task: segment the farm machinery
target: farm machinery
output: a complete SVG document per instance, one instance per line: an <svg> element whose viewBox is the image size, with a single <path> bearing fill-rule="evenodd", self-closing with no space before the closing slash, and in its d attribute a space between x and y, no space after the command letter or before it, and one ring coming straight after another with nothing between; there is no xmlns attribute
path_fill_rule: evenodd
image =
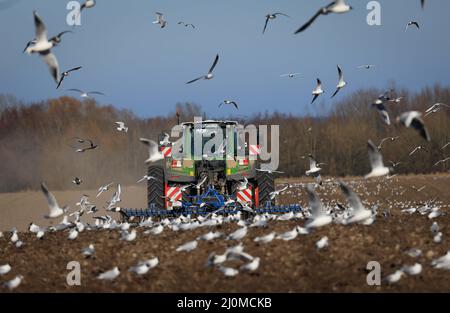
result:
<svg viewBox="0 0 450 313"><path fill-rule="evenodd" d="M274 198L271 193L276 189L273 174L269 171L260 171L260 162L258 158L260 147L259 143L251 144L245 139L242 125L234 121L208 121L182 123L176 127L181 137L175 142L170 142L168 134L164 132L160 135L158 149L163 159L150 165L147 172L148 182L147 189L148 209L122 209L123 218L172 217L183 215L205 215L215 212L222 214L233 214L239 211L244 211L254 213L281 213L302 211L298 205L279 206L274 204Z"/></svg>

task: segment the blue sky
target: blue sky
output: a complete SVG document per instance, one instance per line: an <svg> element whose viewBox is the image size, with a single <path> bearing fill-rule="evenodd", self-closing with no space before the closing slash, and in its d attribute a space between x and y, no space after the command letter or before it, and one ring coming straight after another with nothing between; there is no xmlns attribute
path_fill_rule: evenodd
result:
<svg viewBox="0 0 450 313"><path fill-rule="evenodd" d="M129 109L141 116L166 115L174 111L175 103L188 101L200 104L209 116L233 114L233 107L217 108L223 99L233 99L240 103L240 115L276 110L301 115L315 110L310 103L316 77L320 77L328 94L320 100L331 106L358 88L385 88L394 80L397 86L415 91L438 82L443 85L450 85L450 41L448 40L450 1L442 0L428 1L426 9L422 12L418 0L381 0L382 26L370 26L366 24L367 0L348 0L355 10L347 14L321 17L304 33L293 35L294 31L315 13L320 6L328 4L329 0L276 0L132 0L128 1L98 0L95 8L85 11L82 17L82 26L74 28L75 34L66 35L61 46L54 49L62 70L81 65L84 69L65 80L62 90L57 91L45 64L38 56L22 54L25 43L34 37L32 11L36 9L46 24L50 35L72 28L66 24L66 0L21 0L16 6L0 11L0 25L2 40L0 67L0 93L13 94L25 101L41 100L69 94L65 89L72 88L103 91L108 97L98 97L99 102ZM216 52L221 56L212 81L201 81L191 85L184 83L208 71ZM334 100L328 100L337 83L337 63L342 65L348 85ZM269 23L266 34L262 35L265 17L268 12L284 12L292 18L280 17ZM155 11L164 12L168 25L164 30L153 24ZM421 23L421 30L404 32L405 24L412 19ZM278 76L288 72L302 72L296 79L283 79ZM367 63L379 66L371 71L359 70L356 66ZM180 20L197 25L195 31L176 24Z"/></svg>

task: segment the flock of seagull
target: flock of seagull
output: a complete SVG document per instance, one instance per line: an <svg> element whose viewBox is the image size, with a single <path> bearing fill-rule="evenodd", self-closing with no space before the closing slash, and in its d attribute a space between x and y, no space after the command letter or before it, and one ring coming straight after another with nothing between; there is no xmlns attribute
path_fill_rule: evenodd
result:
<svg viewBox="0 0 450 313"><path fill-rule="evenodd" d="M321 166L312 155L308 155L310 167L305 174L318 180L316 187L310 184L301 187L309 197L309 207L298 213L292 212L281 215L269 214L254 214L246 220L241 212L227 216L221 215L219 211L213 212L207 216L182 216L171 219L167 218L155 221L150 218L138 221L117 221L108 214L112 213L121 213L121 184L110 183L99 187L96 198L107 192L115 185L115 191L104 208L108 213L102 216L95 215L99 210L85 194L76 205L77 209L69 214L70 208L66 205L61 207L44 182L40 187L48 203L49 214L44 217L50 219L63 218L59 224L49 227L44 227L31 223L28 230L40 240L44 240L48 232L68 232L67 239L71 241L76 240L82 231L120 231L120 240L130 242L138 239L138 231L147 236L157 236L168 229L175 231L187 231L204 227L215 227L225 224L235 223L240 227L228 235L218 231L211 231L177 247L175 252L184 253L192 253L203 241L224 240L231 242L240 241L248 235L250 229L254 227L266 227L270 221L287 221L292 220L305 221L304 225L283 233L271 232L265 235L254 238L254 242L264 245L276 240L290 241L301 235L309 235L316 229L332 224L349 225L357 223L368 226L376 222L378 205L369 208L364 205L356 192L342 181L327 181L328 185L337 185L348 201L348 205L324 206L315 189L323 184L321 177ZM61 43L63 35L72 32L66 31L48 39L46 27L38 14L33 12L36 34L35 38L27 43L24 52L31 54L39 54L47 64L58 89L71 73L81 70L81 65L60 73L58 62L51 50ZM212 252L205 262L206 266L215 268L227 277L233 277L242 272L253 272L258 270L262 259L246 253L242 243L230 247L221 253ZM393 167L388 167L384 164L381 152L383 144L399 140L400 137L383 138L377 146L369 139L367 145L371 171L363 178L368 179L386 176L389 180L391 172L401 163L389 161ZM408 128L412 128L427 142L431 141L431 137L425 125L422 112L410 111L397 116L396 121ZM324 7L320 8L315 15L294 33L298 34L306 30L321 16L346 13L353 9L343 0L337 0ZM391 125L391 119L386 106L387 102L398 103L402 102L402 97L393 98L387 92L377 98L373 103L385 124ZM159 265L159 259L153 256L127 268L137 276L145 275L152 269ZM422 270L422 265L417 263L410 266L404 266L384 279L389 283L396 283L403 275L418 275ZM444 214L436 207L426 205L420 208L406 208L401 211L405 214L427 214L429 219L434 219ZM149 157L145 162L154 162L163 158L156 142L142 137L140 141L148 147ZM76 152L81 153L99 148L92 140L76 137ZM122 265L98 274L97 279L111 281L120 276ZM445 255L432 261L433 268L450 269L450 251ZM187 82L189 84L202 80L209 80L214 78L213 72L219 60L218 53L207 73ZM347 84L341 67L337 66L339 80L332 98L336 96ZM19 250L27 247L20 239L18 231L14 228L9 239ZM2 284L11 291L18 287L24 278L21 274ZM269 194L272 200L298 187L290 184ZM319 78L312 93L313 97L312 103L325 92ZM435 221L431 228L434 242L442 242L442 236L438 225ZM263 33L265 33L269 22L280 16L290 17L286 14L279 12L266 15ZM426 110L425 117L450 106L442 103L438 103ZM94 257L96 252L94 244L90 244L79 253L88 258ZM68 89L84 98L94 95L105 95L97 91L86 92L79 89ZM156 12L157 18L153 23L163 28L168 25L162 13ZM316 242L317 249L325 249L330 243L329 237L325 236ZM9 264L0 265L0 276L6 275L14 268ZM93 225L82 221L81 216L91 214L96 221ZM122 132L127 132L128 128L125 123L118 121L116 130ZM80 9L89 9L95 7L95 1L87 0ZM242 265L238 268L225 265L231 260L243 261ZM238 103L232 100L225 100L218 106L231 105L238 109ZM200 188L205 180L196 185L188 185L181 188L183 193L190 188ZM238 189L247 189L248 180L246 179L239 184ZM195 25L181 21L177 24L195 29ZM411 151L410 156L427 148L420 146ZM155 177L146 175L137 182L149 181ZM78 186L84 181L76 176L72 182ZM415 26L420 29L418 22L410 21L406 27ZM289 73L281 76L292 78L301 73ZM369 70L376 65L361 65L360 68ZM242 210L254 213L250 206L244 206ZM261 171L281 173L272 169L257 169ZM420 255L421 251L407 251L411 255ZM436 166L450 160L446 158L437 162ZM450 146L450 142L442 147L442 151ZM168 134L163 142L170 142ZM230 199L226 204L230 204L234 201ZM0 238L6 236L0 232ZM422 0L421 5L426 3Z"/></svg>

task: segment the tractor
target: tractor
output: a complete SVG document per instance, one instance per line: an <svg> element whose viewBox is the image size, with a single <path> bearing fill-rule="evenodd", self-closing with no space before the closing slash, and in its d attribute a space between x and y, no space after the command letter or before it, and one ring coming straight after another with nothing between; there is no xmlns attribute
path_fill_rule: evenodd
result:
<svg viewBox="0 0 450 313"><path fill-rule="evenodd" d="M250 153L255 157L258 153L259 146L249 146L239 134L238 127L241 125L234 121L217 121L209 120L198 123L190 122L180 124L181 141L177 147L166 139L168 135L164 133L160 134L159 149L165 158L157 164L152 164L148 169L148 176L156 178L148 180L148 207L154 206L168 210L176 210L180 208L186 203L207 203L210 208L218 208L222 201L217 196L225 200L232 199L237 203L255 208L261 203L271 202L269 194L274 190L274 178L272 174L255 170L259 163L256 157L250 158ZM200 155L195 156L195 136L200 136ZM205 147L210 139L215 139L218 144L212 145L210 150L204 154ZM242 188L246 180L248 182L246 188Z"/></svg>

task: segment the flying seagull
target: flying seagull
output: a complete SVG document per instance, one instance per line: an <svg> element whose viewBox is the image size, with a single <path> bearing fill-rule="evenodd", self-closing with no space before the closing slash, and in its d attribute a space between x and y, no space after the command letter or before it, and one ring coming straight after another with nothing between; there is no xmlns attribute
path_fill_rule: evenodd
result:
<svg viewBox="0 0 450 313"><path fill-rule="evenodd" d="M403 113L398 117L397 118L397 122L399 122L405 126L405 127L412 128L413 128L420 133L419 134L426 140L431 142L431 138L428 132L422 119L422 115L420 112L416 111L409 111L404 113Z"/></svg>
<svg viewBox="0 0 450 313"><path fill-rule="evenodd" d="M50 42L53 44L53 47L56 47L62 40L61 36L67 33L74 33L71 31L63 31L48 40ZM27 42L26 46L23 51L23 53L25 53L27 49L31 46L36 44L37 41L35 37L33 40Z"/></svg>
<svg viewBox="0 0 450 313"><path fill-rule="evenodd" d="M374 107L377 109L381 117L386 125L391 125L390 117L388 112L385 106L385 102L389 100L389 99L386 95L382 95L378 97L372 105Z"/></svg>
<svg viewBox="0 0 450 313"><path fill-rule="evenodd" d="M440 160L433 165L434 167L437 166L442 163L445 163L450 160L450 157L447 157L447 158Z"/></svg>
<svg viewBox="0 0 450 313"><path fill-rule="evenodd" d="M80 12L86 8L92 8L94 7L96 3L95 0L86 0L85 3L82 4L80 8Z"/></svg>
<svg viewBox="0 0 450 313"><path fill-rule="evenodd" d="M79 185L83 182L80 178L76 177L72 180L72 182L73 184L78 185Z"/></svg>
<svg viewBox="0 0 450 313"><path fill-rule="evenodd" d="M230 105L230 104L234 106L237 109L239 109L238 105L235 101L229 100L224 100L223 102L219 104L219 108L220 107L224 104L226 105Z"/></svg>
<svg viewBox="0 0 450 313"><path fill-rule="evenodd" d="M370 69L376 67L376 65L372 65L368 64L366 65L362 65L358 66L358 68L363 69L369 70Z"/></svg>
<svg viewBox="0 0 450 313"><path fill-rule="evenodd" d="M344 0L335 0L327 6L325 7L320 8L315 15L295 32L295 34L297 34L305 30L321 15L327 15L330 13L335 13L339 14L346 13L353 9L351 6L346 4Z"/></svg>
<svg viewBox="0 0 450 313"><path fill-rule="evenodd" d="M313 187L309 184L306 189L308 194L311 213L311 217L310 218L305 225L307 229L321 227L329 224L332 222L332 218L323 207L321 202Z"/></svg>
<svg viewBox="0 0 450 313"><path fill-rule="evenodd" d="M345 196L352 210L350 215L346 222L347 223L356 223L363 222L368 219L372 217L372 211L365 208L357 194L341 181L339 183L341 190Z"/></svg>
<svg viewBox="0 0 450 313"><path fill-rule="evenodd" d="M442 103L435 103L435 104L428 108L425 112L426 114L423 116L425 117L431 114L437 113L439 111L443 108L446 107L446 108L450 108L450 106L446 104Z"/></svg>
<svg viewBox="0 0 450 313"><path fill-rule="evenodd" d="M383 159L381 154L378 149L373 143L370 139L368 142L368 150L369 158L371 166L372 169L370 173L365 176L365 180L373 177L378 177L388 175L390 171L388 167L384 166Z"/></svg>
<svg viewBox="0 0 450 313"><path fill-rule="evenodd" d="M56 89L58 89L61 85L63 81L65 78L65 77L69 76L69 75L71 72L80 70L82 67L80 66L78 67L76 67L68 70L60 74L60 76Z"/></svg>
<svg viewBox="0 0 450 313"><path fill-rule="evenodd" d="M213 78L215 76L212 73L217 64L219 59L219 55L217 54L213 63L207 74L203 76L197 78L186 83L186 84L190 84L199 80L204 79L209 80Z"/></svg>
<svg viewBox="0 0 450 313"><path fill-rule="evenodd" d="M409 21L406 26L405 31L405 32L410 28L408 27L413 26L417 27L417 29L420 29L419 23L416 21Z"/></svg>
<svg viewBox="0 0 450 313"><path fill-rule="evenodd" d="M305 172L306 175L309 176L313 176L321 185L321 181L320 172L322 170L319 166L318 168L317 165L316 161L310 153L309 157L310 165L310 169Z"/></svg>
<svg viewBox="0 0 450 313"><path fill-rule="evenodd" d="M67 212L68 208L69 207L65 206L61 208L58 204L55 197L54 196L48 189L45 183L41 182L41 189L43 193L47 200L50 211L49 215L46 215L45 218L56 218L61 216Z"/></svg>
<svg viewBox="0 0 450 313"><path fill-rule="evenodd" d="M324 93L324 90L322 88L322 84L320 79L318 77L317 80L317 84L315 88L312 93L313 97L311 104L315 102L315 101L320 95Z"/></svg>
<svg viewBox="0 0 450 313"><path fill-rule="evenodd" d="M164 159L164 155L160 152L158 148L158 144L155 141L144 138L140 138L140 141L145 145L148 147L149 156L145 163L154 162Z"/></svg>
<svg viewBox="0 0 450 313"><path fill-rule="evenodd" d="M53 78L57 83L60 78L59 65L56 56L50 51L54 46L54 42L49 41L47 38L47 30L45 24L39 16L35 10L33 13L36 32L36 38L35 43L26 48L26 52L29 54L35 53L39 53L43 58L49 69Z"/></svg>
<svg viewBox="0 0 450 313"><path fill-rule="evenodd" d="M100 95L105 96L105 94L97 91L92 91L86 92L82 90L78 89L68 89L68 91L77 92L79 93L81 98L90 98L90 95Z"/></svg>
<svg viewBox="0 0 450 313"><path fill-rule="evenodd" d="M119 121L114 123L118 125L119 126L115 129L118 129L116 130L120 132L124 132L127 133L128 131L128 127L126 127L124 122Z"/></svg>
<svg viewBox="0 0 450 313"><path fill-rule="evenodd" d="M152 23L155 24L160 24L160 28L164 28L167 24L167 21L163 19L163 14L158 12L155 12L155 13L157 16L157 20Z"/></svg>
<svg viewBox="0 0 450 313"><path fill-rule="evenodd" d="M423 146L418 146L414 148L409 154L409 156L411 156L417 152L422 150L427 151L427 149Z"/></svg>
<svg viewBox="0 0 450 313"><path fill-rule="evenodd" d="M97 149L98 147L98 145L93 143L93 141L89 139L83 140L85 139L78 139L79 144L80 143L83 143L87 141L89 142L89 146L77 149L76 152L80 153L84 153L85 151Z"/></svg>
<svg viewBox="0 0 450 313"><path fill-rule="evenodd" d="M343 88L345 87L347 83L344 80L344 76L342 70L338 65L337 67L339 76L339 80L336 91L335 91L331 97L332 98Z"/></svg>
<svg viewBox="0 0 450 313"><path fill-rule="evenodd" d="M399 139L401 137L397 136L395 137L387 137L382 139L377 147L380 151L382 148L382 146L384 142L388 141L393 142Z"/></svg>
<svg viewBox="0 0 450 313"><path fill-rule="evenodd" d="M182 21L181 21L176 24L181 25L182 25L186 27L190 27L189 26L193 28L193 29L197 28L192 24L190 23L186 23Z"/></svg>
<svg viewBox="0 0 450 313"><path fill-rule="evenodd" d="M301 73L288 73L280 75L280 77L284 77L293 78L297 76L297 75L301 75Z"/></svg>
<svg viewBox="0 0 450 313"><path fill-rule="evenodd" d="M400 103L404 97L396 97L398 98L390 99L389 102Z"/></svg>
<svg viewBox="0 0 450 313"><path fill-rule="evenodd" d="M96 197L97 198L104 192L108 190L114 183L112 182L104 186L102 186L98 189L98 193Z"/></svg>
<svg viewBox="0 0 450 313"><path fill-rule="evenodd" d="M264 27L263 31L263 35L265 33L269 20L272 20L276 19L277 16L280 15L287 17L289 17L289 16L283 13L277 12L279 13L275 13L271 14L270 13L265 16L266 18Z"/></svg>

